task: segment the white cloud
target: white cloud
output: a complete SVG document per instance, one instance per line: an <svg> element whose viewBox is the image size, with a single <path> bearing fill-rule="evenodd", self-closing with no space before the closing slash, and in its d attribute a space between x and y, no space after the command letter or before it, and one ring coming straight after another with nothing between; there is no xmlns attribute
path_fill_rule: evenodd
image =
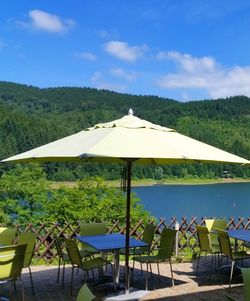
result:
<svg viewBox="0 0 250 301"><path fill-rule="evenodd" d="M89 52L80 52L82 53L78 53L76 56L81 59L90 61L94 61L97 60L96 54L95 56L93 53Z"/></svg>
<svg viewBox="0 0 250 301"><path fill-rule="evenodd" d="M21 25L24 27L31 27L32 29L44 31L54 33L59 33L68 31L71 28L75 25L75 22L71 19L62 19L58 16L56 15L50 14L44 11L36 9L36 10L29 11L29 16L31 20L32 21L28 24L23 23L25 22L19 22L19 25Z"/></svg>
<svg viewBox="0 0 250 301"><path fill-rule="evenodd" d="M117 68L110 70L111 75L115 76L116 77L124 79L128 81L134 81L136 79L136 75L135 72L126 72L122 69L120 68Z"/></svg>
<svg viewBox="0 0 250 301"><path fill-rule="evenodd" d="M157 55L157 59L161 60L166 59L174 61L177 65L178 69L176 73L169 73L162 77L157 81L157 85L162 88L193 89L203 89L207 91L210 97L217 98L238 95L243 95L250 96L250 66L243 67L237 66L229 68L224 68L217 63L215 59L209 56L205 56L200 58L193 57L188 54L184 54L174 51L169 52L162 52Z"/></svg>
<svg viewBox="0 0 250 301"><path fill-rule="evenodd" d="M129 62L133 62L137 60L139 58L143 56L143 54L147 48L144 44L144 46L129 46L126 42L116 41L111 41L105 44L105 50L111 55L122 60L128 61Z"/></svg>
<svg viewBox="0 0 250 301"><path fill-rule="evenodd" d="M174 61L180 65L182 69L188 72L193 72L197 73L197 71L204 71L210 72L216 69L216 63L213 57L207 56L200 58L195 58L188 54L182 54L176 51L170 51L168 52L162 52L158 53L157 58L158 59L160 60L165 59L173 60Z"/></svg>

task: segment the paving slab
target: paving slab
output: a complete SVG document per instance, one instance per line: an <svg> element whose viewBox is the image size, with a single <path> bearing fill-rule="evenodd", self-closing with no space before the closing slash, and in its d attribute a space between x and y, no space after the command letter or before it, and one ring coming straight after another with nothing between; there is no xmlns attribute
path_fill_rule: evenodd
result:
<svg viewBox="0 0 250 301"><path fill-rule="evenodd" d="M235 273L232 286L229 290L228 285L228 271L222 271L218 274L217 272L210 274L210 270L209 259L205 261L201 260L202 264L200 266L198 275L195 275L195 263L173 263L173 267L175 283L174 288L172 285L168 263L164 263L160 264L160 278L157 274L157 266L152 264L152 273L149 278L149 291L144 295L135 296L134 300L139 300L146 301L150 300L189 301L196 301L225 300L224 294L226 293L238 299L240 301L244 301L242 280L239 273ZM57 284L57 266L53 265L43 266L31 266L35 290L35 295L32 294L28 270L24 269L22 278L25 291L25 301L71 301L76 300L76 295L83 283L83 275L82 270L75 274L73 292L73 296L70 295L70 283L71 267L66 265L65 282L64 290L62 288L61 281ZM98 285L98 278L96 274L94 281L93 279L88 279L88 285L97 298L97 300L104 300L114 292L112 287L103 285ZM140 266L135 265L135 267L131 284L134 288L140 291L145 291L145 271L141 272ZM21 301L21 288L20 281L17 281L17 289L15 293L13 288L6 284L2 286L1 295L8 296L11 301ZM123 266L121 266L121 277L123 274ZM246 265L250 267L250 261ZM123 293L122 289L119 294Z"/></svg>

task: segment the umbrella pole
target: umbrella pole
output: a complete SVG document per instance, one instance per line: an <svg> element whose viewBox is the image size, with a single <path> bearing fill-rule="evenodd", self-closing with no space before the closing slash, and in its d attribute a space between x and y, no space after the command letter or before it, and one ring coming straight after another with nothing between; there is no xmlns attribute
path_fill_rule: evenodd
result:
<svg viewBox="0 0 250 301"><path fill-rule="evenodd" d="M130 217L131 197L131 181L132 165L132 161L128 160L127 163L127 194L126 221L126 232L125 259L125 294L129 294L129 285L130 287L129 280L129 248L130 228Z"/></svg>

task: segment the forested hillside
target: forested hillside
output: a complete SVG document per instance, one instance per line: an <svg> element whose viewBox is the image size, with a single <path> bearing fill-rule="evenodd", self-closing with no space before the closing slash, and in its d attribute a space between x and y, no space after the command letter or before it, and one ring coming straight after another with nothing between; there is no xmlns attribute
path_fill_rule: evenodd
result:
<svg viewBox="0 0 250 301"><path fill-rule="evenodd" d="M56 88L40 89L35 87L6 82L0 82L0 159L32 148L54 140L98 123L120 118L127 113L129 108L133 109L135 115L155 123L175 129L181 133L244 157L250 160L250 98L241 96L215 100L209 100L181 103L171 99L166 99L154 96L138 96L116 93L108 91L86 88ZM209 177L221 177L223 170L229 170L232 176L250 177L250 169L237 166L196 164L198 165L148 166L139 166L134 169L134 178L152 177L159 179L171 176L180 177L190 176ZM99 175L109 179L119 178L121 167L116 165L103 165L91 164L87 165L57 164L48 164L44 166L49 178L56 180L72 180L95 175ZM10 166L1 166L2 171Z"/></svg>

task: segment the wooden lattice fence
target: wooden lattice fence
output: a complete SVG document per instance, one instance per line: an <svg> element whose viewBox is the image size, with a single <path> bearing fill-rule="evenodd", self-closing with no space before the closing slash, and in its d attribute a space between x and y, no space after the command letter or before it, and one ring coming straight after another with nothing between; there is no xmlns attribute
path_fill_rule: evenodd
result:
<svg viewBox="0 0 250 301"><path fill-rule="evenodd" d="M22 230L34 232L37 236L37 241L35 251L35 258L41 259L46 263L51 263L58 256L54 244L54 237L72 237L79 232L79 225L72 225L66 222L62 224L59 223L49 224L42 223L38 225L29 224L24 228L16 224L17 235L16 240L18 240L18 235ZM173 217L172 217L169 222L165 219L161 218L157 221L156 226L157 224L155 239L153 245L157 245L161 233L164 228L175 228L177 222L179 227L178 244L179 254L187 248L192 250L197 246L196 229L196 225L204 225L206 217L200 219L193 217L189 219L183 216L180 221ZM250 229L250 217L248 218L239 217L238 219L231 217L227 222L227 229ZM130 231L130 235L139 239L141 238L145 226L144 222L142 220L131 226ZM125 233L125 225L120 225L118 221L114 221L108 228L108 233Z"/></svg>

